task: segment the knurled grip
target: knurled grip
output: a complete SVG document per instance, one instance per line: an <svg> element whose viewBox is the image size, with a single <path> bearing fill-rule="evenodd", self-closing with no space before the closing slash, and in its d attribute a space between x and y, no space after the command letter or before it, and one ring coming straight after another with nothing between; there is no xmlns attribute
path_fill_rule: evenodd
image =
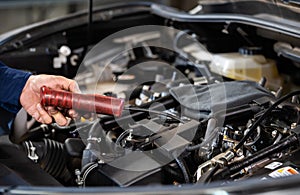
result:
<svg viewBox="0 0 300 195"><path fill-rule="evenodd" d="M124 99L115 98L96 94L81 94L75 93L59 90L54 90L47 87L43 85L40 92L41 104L44 106L49 106L58 107L66 109L72 109L80 111L89 112L95 112L99 114L104 114L117 116L117 117L121 115L124 105Z"/></svg>

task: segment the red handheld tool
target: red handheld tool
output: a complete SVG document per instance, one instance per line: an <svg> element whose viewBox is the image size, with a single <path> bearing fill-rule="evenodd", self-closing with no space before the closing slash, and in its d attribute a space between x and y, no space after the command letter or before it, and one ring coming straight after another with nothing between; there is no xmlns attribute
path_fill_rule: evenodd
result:
<svg viewBox="0 0 300 195"><path fill-rule="evenodd" d="M105 114L117 116L117 117L121 115L124 105L124 99L115 98L96 94L95 95L91 94L81 94L64 91L56 90L51 89L45 86L43 86L40 93L41 101L42 106L51 106L69 109L73 109L81 111L90 112L95 112L99 114Z"/></svg>

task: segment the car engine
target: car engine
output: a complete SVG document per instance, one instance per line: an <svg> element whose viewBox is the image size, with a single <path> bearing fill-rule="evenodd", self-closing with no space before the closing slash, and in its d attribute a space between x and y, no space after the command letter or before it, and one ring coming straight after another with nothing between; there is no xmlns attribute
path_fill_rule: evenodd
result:
<svg viewBox="0 0 300 195"><path fill-rule="evenodd" d="M173 21L159 12L159 6L150 14L138 5L132 13L125 7L109 8L114 11L100 10L89 37L79 41L79 37L85 37L86 27L79 24L38 37L34 40L18 37L16 42L6 42L0 51L0 55L4 62L18 68L26 69L35 73L59 74L75 79L84 94L99 94L124 100L125 105L120 116L115 116L93 113L88 117L69 121L69 126L60 126L55 123L48 125L37 123L22 109L16 117L13 130L9 137L12 143L7 140L1 150L12 150L14 155L0 160L5 166L8 175L13 175L18 184L43 185L56 185L86 187L91 186L115 186L124 187L146 185L160 185L205 184L216 182L221 185L249 179L266 180L286 177L299 174L300 163L299 154L300 143L299 112L299 39L254 25L239 23L183 20ZM25 171L17 168L18 163L10 164L8 160L16 162L17 155L29 169ZM37 176L44 180L37 183L30 178ZM30 56L26 67L21 63ZM22 42L22 46L14 45Z"/></svg>

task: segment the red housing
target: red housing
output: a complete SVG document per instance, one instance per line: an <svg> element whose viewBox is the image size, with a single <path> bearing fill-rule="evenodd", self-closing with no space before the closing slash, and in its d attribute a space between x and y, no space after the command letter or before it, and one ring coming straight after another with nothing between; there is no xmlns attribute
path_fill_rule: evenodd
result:
<svg viewBox="0 0 300 195"><path fill-rule="evenodd" d="M43 86L40 93L41 101L42 106L51 106L63 108L68 109L74 109L80 111L91 112L95 112L99 114L105 114L117 116L117 117L121 115L124 105L124 99L115 98L96 94L95 95L91 94L81 94L73 93L65 91L55 90L49 88L45 86Z"/></svg>

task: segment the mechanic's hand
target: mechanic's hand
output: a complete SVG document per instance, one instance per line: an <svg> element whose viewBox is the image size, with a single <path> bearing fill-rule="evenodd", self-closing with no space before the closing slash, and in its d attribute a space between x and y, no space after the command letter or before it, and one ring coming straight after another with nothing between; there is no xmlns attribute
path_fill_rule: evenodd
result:
<svg viewBox="0 0 300 195"><path fill-rule="evenodd" d="M40 89L43 85L53 89L63 90L72 91L70 92L81 93L77 83L73 80L61 76L45 75L31 75L27 81L24 87L20 97L20 102L24 109L34 118L39 122L49 124L52 122L51 116L53 117L57 124L62 126L67 125L68 120L66 118L60 111L53 107L47 107L44 109L40 103L41 99L40 98ZM75 118L79 115L73 110L69 110L68 113L71 117Z"/></svg>

